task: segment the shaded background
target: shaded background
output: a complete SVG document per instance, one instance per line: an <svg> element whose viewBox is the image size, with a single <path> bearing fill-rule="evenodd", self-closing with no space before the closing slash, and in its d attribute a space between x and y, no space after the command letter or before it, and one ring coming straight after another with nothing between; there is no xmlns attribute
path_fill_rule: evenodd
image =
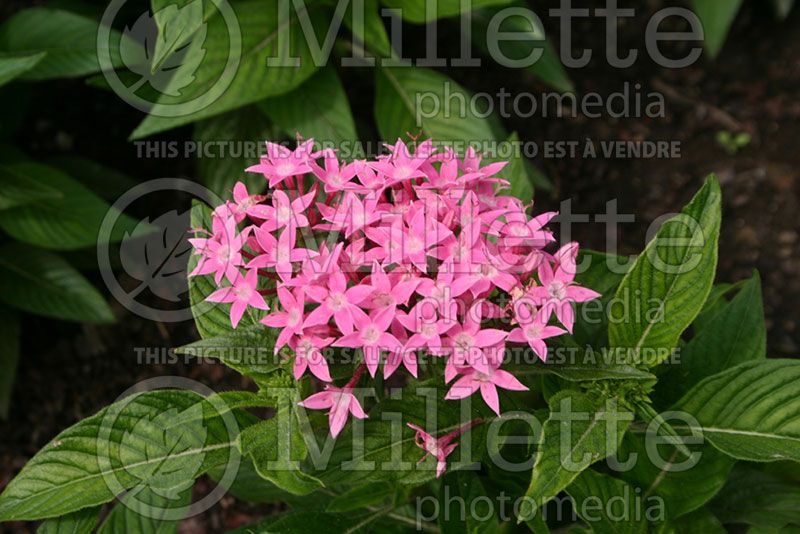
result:
<svg viewBox="0 0 800 534"><path fill-rule="evenodd" d="M780 24L756 1L745 2L719 57L713 62L704 56L688 69L668 70L651 63L644 52L643 28L650 13L664 6L662 2L622 2L624 7L637 7L637 17L620 25L620 48L640 48L639 60L628 70L611 69L604 61L605 36L594 19L574 31L574 47L593 49L595 58L586 68L568 70L579 94L594 91L605 94L620 90L625 81L664 93L667 102L665 119L545 119L505 120L508 130L516 130L523 141L582 140L680 140L681 158L668 160L618 159L537 159L533 162L553 183L553 191L537 191L537 211L557 208L561 199L571 198L574 211L589 214L604 213L607 201L617 198L619 212L636 214L636 223L623 225L619 230L620 253L631 254L642 250L646 230L655 217L681 209L710 171L718 174L723 189L723 220L717 281L731 282L748 277L757 268L762 277L770 356L797 357L800 340L797 323L800 298L800 73L800 9ZM28 316L23 326L23 349L9 420L0 423L0 489L37 450L64 428L109 403L133 383L152 376L177 375L198 379L216 390L249 387L248 380L220 365L138 365L134 347L175 347L198 338L193 323L157 324L138 317L111 301L118 323L107 326L77 325ZM28 104L24 125L13 141L35 158L75 152L117 169L138 180L169 176L193 177L193 161L182 159L137 159L135 147L126 139L143 116L108 92L87 89L82 79L33 84L14 96ZM546 92L550 90L530 76L494 66L488 69L445 69L450 76L472 91ZM242 504L227 498L204 515L187 520L180 529L187 532L217 531L237 527L269 512L271 507ZM355 117L372 115L372 76L369 70L340 70ZM587 248L602 248L606 227L592 223L573 226L574 238ZM728 153L714 138L720 130L746 131L753 140L735 154ZM558 27L543 9L559 5L557 1L536 2L551 41L557 43ZM152 140L191 140L191 127L156 135ZM442 55L459 54L454 39L442 30L440 48ZM0 2L0 20L31 2ZM187 206L187 197L163 198L163 210ZM415 37L421 29L408 27L405 42L410 43L406 55L413 56ZM363 139L377 139L377 132L366 130ZM601 2L575 2L580 6L593 7ZM103 290L102 282L95 273L93 280Z"/></svg>

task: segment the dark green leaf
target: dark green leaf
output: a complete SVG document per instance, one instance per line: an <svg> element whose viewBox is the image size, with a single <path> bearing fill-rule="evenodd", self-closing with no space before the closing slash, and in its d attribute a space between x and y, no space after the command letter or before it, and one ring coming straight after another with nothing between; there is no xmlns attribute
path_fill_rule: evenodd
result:
<svg viewBox="0 0 800 534"><path fill-rule="evenodd" d="M37 530L37 534L90 534L94 529L97 523L100 511L100 507L91 507L56 518L50 519L43 522Z"/></svg>
<svg viewBox="0 0 800 534"><path fill-rule="evenodd" d="M327 506L326 511L335 513L348 512L367 507L380 504L395 493L395 488L387 482L375 482L350 489L335 497Z"/></svg>
<svg viewBox="0 0 800 534"><path fill-rule="evenodd" d="M677 409L685 411L697 418L704 436L716 447L726 454L739 459L765 462L789 459L800 462L800 398L797 394L796 387L800 378L800 360L771 359L745 363L707 378L690 390L677 404Z"/></svg>
<svg viewBox="0 0 800 534"><path fill-rule="evenodd" d="M46 52L0 52L0 86L5 84L35 67L46 55Z"/></svg>
<svg viewBox="0 0 800 534"><path fill-rule="evenodd" d="M188 512L188 507L191 503L191 488L177 493L159 491L144 487L137 493L127 493L111 511L99 529L97 534L115 534L123 532L129 534L175 534L181 518L172 516L180 516Z"/></svg>
<svg viewBox="0 0 800 534"><path fill-rule="evenodd" d="M20 321L18 315L12 310L0 305L0 420L8 417L9 409L20 353Z"/></svg>
<svg viewBox="0 0 800 534"><path fill-rule="evenodd" d="M0 248L0 298L11 306L31 313L68 320L99 323L109 323L114 321L114 316L102 295L76 270L60 257L52 253L20 244L12 243Z"/></svg>
<svg viewBox="0 0 800 534"><path fill-rule="evenodd" d="M565 489L574 501L576 513L589 524L593 532L599 534L613 533L618 534L646 533L648 523L651 519L644 515L650 513L657 519L658 515L658 503L656 499L645 499L637 506L636 499L640 498L631 486L619 479L590 470L585 470Z"/></svg>
<svg viewBox="0 0 800 534"><path fill-rule="evenodd" d="M593 463L614 453L633 415L618 405L616 400L595 400L581 392L566 390L550 398L551 414L545 424L537 450L537 456L532 472L530 484L519 512L521 521L527 519L569 485L579 474Z"/></svg>
<svg viewBox="0 0 800 534"><path fill-rule="evenodd" d="M266 5L257 0L246 0L233 4L241 31L241 57L235 73L225 72L230 50L230 39L224 17L213 17L208 21L206 38L202 48L208 51L195 72L186 72L194 78L188 85L186 76L180 76L180 70L195 67L190 63L181 67L149 114L133 133L132 138L140 138L251 104L268 97L287 93L310 77L324 58L314 58L300 20L312 23L317 43L323 47L322 33L328 30L330 15L316 4L305 7L298 12L290 6L289 19L282 21L278 2ZM221 79L230 82L217 98L213 99L216 83ZM299 66L283 66L295 63L290 58L297 58ZM273 65L268 65L268 59L273 59ZM200 103L191 103L199 97ZM180 114L175 113L180 105Z"/></svg>
<svg viewBox="0 0 800 534"><path fill-rule="evenodd" d="M721 195L718 181L712 176L679 215L666 221L619 285L615 300L623 310L611 307L611 313L625 319L612 322L609 326L609 342L612 347L626 352L625 356L632 363L653 366L669 357L669 352L677 347L680 335L698 314L711 289L717 262L717 251L721 214Z"/></svg>
<svg viewBox="0 0 800 534"><path fill-rule="evenodd" d="M98 22L87 17L64 10L39 7L33 7L19 11L0 26L0 51L30 54L46 53L34 66L22 75L22 79L39 80L82 76L100 71L101 67L98 60ZM118 32L111 30L111 43L102 43L115 66L119 66L120 62L113 48L120 38Z"/></svg>
<svg viewBox="0 0 800 534"><path fill-rule="evenodd" d="M299 87L288 94L267 99L259 103L259 107L290 139L299 136L305 139L313 138L319 143L344 151L353 149L358 137L346 93L334 68L329 66L321 69Z"/></svg>
<svg viewBox="0 0 800 534"><path fill-rule="evenodd" d="M699 19L702 25L704 34L704 43L707 51L712 58L716 57L721 49L726 39L729 29L741 6L742 0L692 0L692 4L693 10Z"/></svg>
<svg viewBox="0 0 800 534"><path fill-rule="evenodd" d="M388 7L400 10L401 17L408 21L419 24L429 22L441 18L457 16L462 13L462 0L439 0L435 3L422 0L382 0L383 4ZM473 0L466 4L471 9L477 9L485 6L510 4L512 0ZM431 10L431 15L427 16L427 10Z"/></svg>
<svg viewBox="0 0 800 534"><path fill-rule="evenodd" d="M723 523L743 523L759 527L779 529L791 524L800 525L800 487L796 482L782 479L778 476L760 471L753 466L740 464L734 470L726 485L712 503L711 508Z"/></svg>
<svg viewBox="0 0 800 534"><path fill-rule="evenodd" d="M35 455L0 495L0 521L33 520L71 513L80 509L108 502L123 489L135 491L143 486L168 490L181 491L191 486L195 478L210 468L236 458L233 447L239 428L239 420L223 416L211 419L189 418L176 425L174 419L193 411L205 412L205 401L196 393L186 390L159 390L144 393L122 400L81 421L64 431Z"/></svg>

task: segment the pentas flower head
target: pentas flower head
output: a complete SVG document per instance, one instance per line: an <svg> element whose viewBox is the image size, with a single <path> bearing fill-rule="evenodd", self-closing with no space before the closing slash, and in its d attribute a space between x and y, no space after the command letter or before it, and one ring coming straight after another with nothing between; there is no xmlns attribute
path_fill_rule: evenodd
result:
<svg viewBox="0 0 800 534"><path fill-rule="evenodd" d="M312 375L324 388L302 402L306 408L328 410L331 433L338 436L349 417L366 418L354 388L365 373L403 381L429 370L417 362L423 355L443 364L448 399L462 399L477 393L493 412L501 413L499 390L520 391L528 388L506 369L505 356L509 349L532 350L544 361L549 339L573 331L574 305L600 296L575 282L578 245L572 242L555 251L549 248L555 239L548 226L556 213L531 214L520 199L502 193L508 186L505 161L485 164L471 147L462 158L450 149L437 150L431 140L409 145L399 140L377 159L341 162L333 150L314 151L310 140L293 149L267 142L267 154L248 171L264 174L264 187L249 192L241 182L234 187L233 200L214 209L210 229L203 229L191 241L200 259L191 276L212 275L219 288L208 299L230 305L231 322L235 327L249 308L266 328L278 328L276 350L287 347L294 353L292 371L297 380ZM420 445L443 466L454 437L436 439L417 428ZM359 363L353 378L343 386L333 384L331 366L347 353ZM272 310L263 297L270 294Z"/></svg>

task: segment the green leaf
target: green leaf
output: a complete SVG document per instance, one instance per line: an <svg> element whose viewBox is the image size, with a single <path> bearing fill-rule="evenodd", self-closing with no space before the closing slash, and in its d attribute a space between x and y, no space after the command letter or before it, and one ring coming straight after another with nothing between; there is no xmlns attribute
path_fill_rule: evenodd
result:
<svg viewBox="0 0 800 534"><path fill-rule="evenodd" d="M60 257L52 253L15 243L10 243L0 249L0 299L10 306L35 314L67 320L97 323L109 323L114 321L114 316L102 295L76 270Z"/></svg>
<svg viewBox="0 0 800 534"><path fill-rule="evenodd" d="M308 451L297 418L296 409L299 397L295 388L270 388L267 392L278 397L277 413L270 419L251 426L241 433L237 445L243 456L250 456L258 473L263 477L280 488L296 495L305 495L323 486L320 480L302 471L299 463L307 457Z"/></svg>
<svg viewBox="0 0 800 534"><path fill-rule="evenodd" d="M269 517L257 524L244 527L238 530L229 532L229 534L294 534L304 532L330 532L348 534L354 534L362 532L370 532L369 526L390 511L388 509L361 513L337 514L318 511L300 511Z"/></svg>
<svg viewBox="0 0 800 534"><path fill-rule="evenodd" d="M467 533L472 534L493 533L498 531L498 523L495 503L486 497L487 492L476 473L464 471L455 471L447 474L442 480L439 496L439 504L441 508L438 515L441 534L458 534ZM461 508L465 505L466 509Z"/></svg>
<svg viewBox="0 0 800 534"><path fill-rule="evenodd" d="M376 70L376 86L375 115L381 137L392 142L398 138L404 138L409 134L414 135L421 130L424 136L442 143L452 144L458 152L464 152L467 144L490 141L495 138L488 120L472 114L470 104L471 94L447 77L435 71L423 68L383 68ZM464 115L461 114L460 99L454 95L462 95L465 100ZM446 106L449 95L453 102Z"/></svg>
<svg viewBox="0 0 800 534"><path fill-rule="evenodd" d="M213 3L205 3L200 0L181 0L177 1L163 0L151 0L154 21L158 30L158 35L154 45L151 70L154 72L159 69L167 58L179 51L187 44L211 17L215 16L218 12Z"/></svg>
<svg viewBox="0 0 800 534"><path fill-rule="evenodd" d="M244 172L247 167L258 163L264 140L277 138L277 130L262 113L253 107L245 107L197 122L194 128L194 140L200 144L224 142L226 147L219 157L197 157L197 171L202 182L217 195L224 197L229 196L236 182L242 181L251 193L258 193L264 190L266 182L262 174Z"/></svg>
<svg viewBox="0 0 800 534"><path fill-rule="evenodd" d="M0 521L34 520L66 514L110 501L120 490L127 489L135 492L143 486L178 492L190 487L194 479L211 467L236 458L233 445L240 425L226 417L192 419L175 425L174 418L195 411L205 412L204 399L194 392L186 390L160 390L146 392L124 399L77 423L61 433L33 457L0 495Z"/></svg>
<svg viewBox="0 0 800 534"><path fill-rule="evenodd" d="M395 488L387 482L379 481L350 489L335 497L328 505L326 509L327 512L337 513L348 512L367 507L380 504L395 493Z"/></svg>
<svg viewBox="0 0 800 534"><path fill-rule="evenodd" d="M548 85L561 92L570 92L575 90L561 62L557 50L547 41L545 31L538 21L527 15L523 16L519 13L507 12L508 7L498 9L485 9L477 10L472 13L473 24L472 37L474 43L484 54L493 58L505 67L517 69L523 68ZM499 39L499 32L515 35L511 40ZM530 12L530 8L524 4L514 3L515 8ZM536 50L541 50L541 56L530 65L532 54L540 54ZM498 34L498 40L490 45L488 41ZM503 17L496 18L499 14L506 13ZM494 26L490 32L492 20Z"/></svg>
<svg viewBox="0 0 800 534"><path fill-rule="evenodd" d="M36 179L31 174L24 172L24 168L22 169L11 166L0 166L0 210L3 210L20 206L39 200L53 199L57 199L61 197L61 193L55 188L42 183Z"/></svg>
<svg viewBox="0 0 800 534"><path fill-rule="evenodd" d="M462 13L462 0L439 0L436 4L422 0L381 0L384 5L388 7L400 10L401 17L410 22L420 24L432 21L437 19L456 16ZM474 10L482 7L494 5L505 5L511 3L512 0L473 0L465 5L467 5ZM431 16L426 16L426 8L431 10Z"/></svg>
<svg viewBox="0 0 800 534"><path fill-rule="evenodd" d="M378 0L364 0L364 23L363 28L358 27L354 24L353 17L353 7L356 2L348 3L348 12L343 21L357 39L371 52L381 58L390 58L394 53L380 13L380 8Z"/></svg>
<svg viewBox="0 0 800 534"><path fill-rule="evenodd" d="M576 513L589 524L593 532L598 534L611 533L619 534L628 533L639 533L646 534L649 520L645 517L646 512L655 513L649 508L658 506L658 501L645 498L638 506L635 500L640 498L631 486L619 479L590 470L585 470L565 489L574 501ZM590 502L600 502L599 506Z"/></svg>
<svg viewBox="0 0 800 534"><path fill-rule="evenodd" d="M253 379L258 383L264 383L270 375L280 368L279 355L273 351L278 331L260 324L256 324L246 327L241 327L216 337L203 339L176 349L176 353L191 355L201 358L214 358L240 373Z"/></svg>
<svg viewBox="0 0 800 534"><path fill-rule="evenodd" d="M415 443L415 432L406 426L409 421L424 428L429 423L435 425L430 431L440 437L479 417L484 422L470 430L468 440L463 433L458 447L448 458L448 470L454 470L479 460L487 450L486 427L497 417L479 401L444 401L445 388L420 385L416 388L408 388L378 403L368 412L369 418L362 421L351 420L335 441L329 459L315 474L328 487L358 485L376 481L385 481L405 485L418 485L434 480L436 463L431 456L417 466L424 453ZM300 419L308 448L315 447L323 454L332 439L325 423L320 433L312 436L302 415L306 412L299 411ZM437 411L429 409L432 402Z"/></svg>
<svg viewBox="0 0 800 534"><path fill-rule="evenodd" d="M0 305L0 419L7 419L15 377L20 354L20 321L18 315L12 310Z"/></svg>
<svg viewBox="0 0 800 534"><path fill-rule="evenodd" d="M98 521L100 510L98 506L77 511L57 518L49 519L43 522L37 530L37 534L90 534L94 529Z"/></svg>
<svg viewBox="0 0 800 534"><path fill-rule="evenodd" d="M617 448L627 426L633 416L629 411L617 405L617 400L600 401L594 400L584 393L569 390L565 390L550 398L551 413L544 425L540 441L537 448L537 456L532 471L530 484L519 512L520 520L526 520L534 514L536 510L548 502L569 485L579 474L593 463L614 453Z"/></svg>
<svg viewBox="0 0 800 534"><path fill-rule="evenodd" d="M0 51L32 55L46 52L33 67L22 74L22 79L39 80L58 78L79 77L101 71L98 59L98 45L97 40L99 24L90 18L64 10L34 7L19 11L7 20L0 28ZM102 45L107 48L119 42L120 36L118 32L111 30L111 43ZM105 54L111 56L114 66L119 66L121 61L113 48Z"/></svg>
<svg viewBox="0 0 800 534"><path fill-rule="evenodd" d="M190 304L198 331L202 338L213 338L229 334L234 331L229 318L229 305L204 301L209 295L220 287L215 283L213 274L209 275L193 276L188 278ZM191 227L210 229L212 209L196 199L191 206ZM240 330L257 323L256 317L247 312L242 318L236 330ZM192 254L188 261L187 272L193 272L199 260L198 254Z"/></svg>
<svg viewBox="0 0 800 534"><path fill-rule="evenodd" d="M800 488L796 482L785 480L775 475L763 472L750 465L741 464L736 467L727 483L711 504L711 508L723 523L746 524L759 527L779 529L791 524L800 525Z"/></svg>
<svg viewBox="0 0 800 534"><path fill-rule="evenodd" d="M716 517L706 508L701 509L676 519L668 521L661 525L658 534L693 534L697 533L710 534L727 534L727 531Z"/></svg>
<svg viewBox="0 0 800 534"><path fill-rule="evenodd" d="M57 190L61 195L57 198L46 197L32 200L21 206L0 211L0 227L17 240L45 248L57 250L70 250L97 246L99 231L104 218L113 210L108 204L88 189L57 169L34 162L18 162L3 166L5 170L32 178L47 188ZM120 240L126 231L135 227L137 223L125 214L120 214L110 234L110 240L115 242Z"/></svg>
<svg viewBox="0 0 800 534"><path fill-rule="evenodd" d="M614 297L616 290L624 276L632 265L633 261L626 257L584 249L579 251L578 262L578 269L575 280L578 284L592 289L602 295L599 299L577 305L575 315L576 319L573 332L573 336L578 345L598 347L606 346L609 319L610 303Z"/></svg>
<svg viewBox="0 0 800 534"><path fill-rule="evenodd" d="M190 488L175 495L165 495L161 492L145 487L138 492L126 494L111 511L99 529L97 534L115 534L124 532L130 534L172 534L176 532L180 520L172 517L176 510L188 507L191 503L192 497Z"/></svg>
<svg viewBox="0 0 800 534"><path fill-rule="evenodd" d="M697 315L710 291L715 273L721 213L721 195L718 181L712 176L680 214L666 221L625 276L617 289L615 301L623 308L621 312L612 307L610 313L626 319L609 324L609 342L612 347L626 352L625 357L634 364L656 365L668 357L670 351L676 348L681 334Z"/></svg>
<svg viewBox="0 0 800 534"><path fill-rule="evenodd" d="M689 447L697 456L690 460L680 454L676 448L668 444L656 445L653 452L646 446L645 439L655 440L654 436L635 435L629 432L624 438L618 454L621 464L626 465L635 455L636 461L630 470L621 470L619 477L642 488L641 498L646 498L652 495L663 499L667 520L676 518L703 507L723 486L735 461L708 445L690 445ZM656 459L660 465L655 464Z"/></svg>
<svg viewBox="0 0 800 534"><path fill-rule="evenodd" d="M729 302L725 302L696 335L681 350L679 363L670 365L666 373L661 376L656 388L658 400L664 405L672 404L702 379L748 361L764 360L766 356L766 331L759 277L756 272L753 277L744 283L736 296Z"/></svg>
<svg viewBox="0 0 800 534"><path fill-rule="evenodd" d="M225 72L230 46L230 39L224 17L213 17L208 21L206 38L203 46L208 52L195 72L190 73L194 79L187 85L185 76L176 75L164 89L158 102L153 107L150 115L132 132L132 138L140 138L245 106L271 96L276 96L289 92L311 76L322 58L314 58L300 21L312 24L317 43L323 45L320 33L328 30L329 15L316 4L301 9L299 13L291 6L288 20L282 20L277 1L266 6L258 0L244 0L233 5L241 32L241 57L234 75ZM214 87L219 79L231 81L219 96ZM297 58L300 66L283 66L295 63L290 58ZM190 102L199 98L199 104ZM181 106L178 116L176 106ZM270 58L274 64L268 65Z"/></svg>
<svg viewBox="0 0 800 534"><path fill-rule="evenodd" d="M313 138L319 143L344 151L353 149L358 137L347 96L334 68L329 66L321 69L295 90L285 95L267 99L259 103L259 107L289 138L294 138L298 135L305 139Z"/></svg>
<svg viewBox="0 0 800 534"><path fill-rule="evenodd" d="M530 176L528 176L525 157L518 150L520 145L518 133L513 132L504 143L513 150L511 157L507 159L495 157L490 161L509 161L508 165L498 174L498 177L506 179L511 183L510 190L504 193L517 198L526 204L532 201L534 194L534 185Z"/></svg>
<svg viewBox="0 0 800 534"><path fill-rule="evenodd" d="M704 43L707 51L711 58L716 58L724 43L731 25L741 6L742 0L692 0L692 8L702 24L704 35Z"/></svg>
<svg viewBox="0 0 800 534"><path fill-rule="evenodd" d="M717 448L726 454L738 459L767 462L788 459L800 462L800 398L797 394L796 387L800 378L800 360L771 359L745 363L705 379L689 391L677 404L677 409L688 412L698 420L703 435Z"/></svg>
<svg viewBox="0 0 800 534"><path fill-rule="evenodd" d="M0 86L29 71L37 65L46 56L46 52L0 52Z"/></svg>
<svg viewBox="0 0 800 534"><path fill-rule="evenodd" d="M43 163L59 169L108 202L114 202L126 192L139 184L135 179L115 169L110 168L93 160L79 156L71 155L59 155L45 159Z"/></svg>
<svg viewBox="0 0 800 534"><path fill-rule="evenodd" d="M778 18L782 20L787 18L792 9L794 5L794 0L772 0L773 7L776 14Z"/></svg>

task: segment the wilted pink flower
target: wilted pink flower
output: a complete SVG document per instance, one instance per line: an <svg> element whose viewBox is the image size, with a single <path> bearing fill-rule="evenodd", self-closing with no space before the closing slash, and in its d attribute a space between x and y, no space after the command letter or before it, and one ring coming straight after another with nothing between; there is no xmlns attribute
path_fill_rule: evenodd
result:
<svg viewBox="0 0 800 534"><path fill-rule="evenodd" d="M421 463L430 455L436 458L437 462L436 473L437 478L441 477L446 468L446 459L455 449L459 445L453 441L464 432L480 423L480 419L476 419L453 431L440 438L435 437L425 431L420 427L412 423L407 423L407 426L415 431L415 444L426 452L417 463Z"/></svg>

